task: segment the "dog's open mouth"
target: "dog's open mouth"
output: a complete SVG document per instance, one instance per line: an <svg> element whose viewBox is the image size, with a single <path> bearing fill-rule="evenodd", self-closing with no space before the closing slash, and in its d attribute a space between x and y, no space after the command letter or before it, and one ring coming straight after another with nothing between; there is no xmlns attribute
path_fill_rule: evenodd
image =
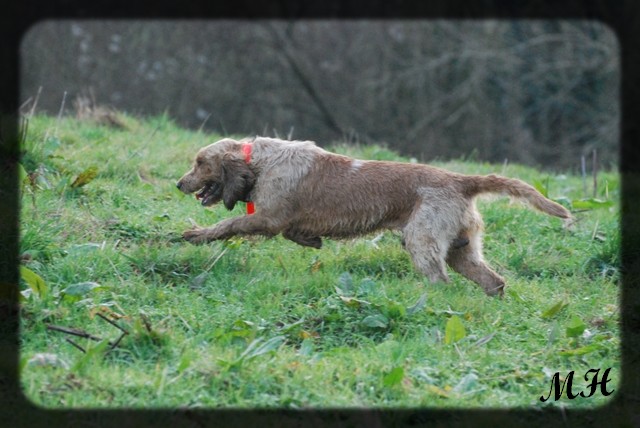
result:
<svg viewBox="0 0 640 428"><path fill-rule="evenodd" d="M196 199L201 200L201 204L204 206L212 205L220 201L222 196L222 187L220 183L214 182L206 185L199 191L195 194Z"/></svg>

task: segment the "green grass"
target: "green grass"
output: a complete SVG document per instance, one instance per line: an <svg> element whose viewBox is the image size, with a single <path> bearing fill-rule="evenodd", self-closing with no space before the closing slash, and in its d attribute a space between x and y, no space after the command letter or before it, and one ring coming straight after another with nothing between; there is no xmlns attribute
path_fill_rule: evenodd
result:
<svg viewBox="0 0 640 428"><path fill-rule="evenodd" d="M204 226L243 212L242 206L229 213L221 206L207 210L175 189L175 182L188 168L196 150L220 137L178 128L165 116L144 121L126 116L127 129L111 129L64 118L34 117L30 122L22 164L31 176L23 187L21 215L21 250L25 276L21 314L21 385L27 398L46 408L154 407L540 407L545 406L592 407L606 403L610 396L541 403L538 397L548 394L552 373L576 371L576 390L584 390L583 374L590 368L612 368L609 390L616 389L620 379L619 294L619 176L613 172L599 174L600 204L590 199L573 211L577 221L569 230L560 221L503 198L484 199L478 204L486 222L485 257L508 281L504 300L486 297L480 288L451 271L451 284L431 284L414 270L397 234L391 232L345 241L326 240L322 250L304 248L283 239L240 239L194 247L179 238L192 221ZM521 166L452 161L436 164L462 173L499 173L531 182L569 206L584 198L581 178L570 174L554 175ZM105 353L102 345L79 338L73 340L90 351L84 354L65 341L66 335L46 329L47 324L77 328L114 341L120 332L98 317L98 313L117 317L117 322L129 332L114 351ZM361 158L405 160L386 148L336 146L334 150ZM36 273L43 281L38 287L28 272ZM457 338L450 328L458 323Z"/></svg>

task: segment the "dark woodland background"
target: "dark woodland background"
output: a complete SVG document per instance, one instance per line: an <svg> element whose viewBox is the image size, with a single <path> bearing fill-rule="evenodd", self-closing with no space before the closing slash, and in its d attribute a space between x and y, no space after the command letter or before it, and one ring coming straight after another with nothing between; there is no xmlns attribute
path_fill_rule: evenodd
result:
<svg viewBox="0 0 640 428"><path fill-rule="evenodd" d="M314 140L321 146L336 141L384 143L404 154L424 160L464 157L494 162L513 162L559 170L579 170L582 156L590 156L596 148L601 167L617 165L620 115L620 53L614 32L596 21L572 20L421 20L191 21L46 21L33 26L22 40L20 93L23 107L56 115L62 110L74 115L73 102L79 95L128 113L145 116L167 113L181 125L229 134L252 135L258 134Z"/></svg>

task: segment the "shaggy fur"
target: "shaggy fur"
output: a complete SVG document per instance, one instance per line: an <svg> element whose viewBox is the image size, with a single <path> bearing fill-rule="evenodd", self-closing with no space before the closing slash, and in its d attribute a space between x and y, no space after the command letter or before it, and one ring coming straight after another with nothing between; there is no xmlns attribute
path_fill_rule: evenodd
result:
<svg viewBox="0 0 640 428"><path fill-rule="evenodd" d="M394 229L402 232L404 246L411 256L416 268L432 281L448 281L446 265L480 285L488 295L502 295L505 281L486 264L482 255L482 237L483 223L474 203L476 195L487 193L501 193L525 200L542 212L565 219L571 218L569 212L562 206L545 198L531 186L519 180L492 175L484 176L468 176L421 164L357 160L325 151L309 141L285 141L277 139L258 137L250 141L225 139L201 149L197 155L193 168L178 181L177 187L186 194L196 192L206 207L222 200L226 208L232 209L237 201L254 201L256 214L226 219L210 228L198 228L184 232L183 237L194 244L229 238L236 235L262 235L270 237L278 234L301 245L320 249L323 237L346 238L369 233L379 229ZM241 146L251 142L253 154L250 163L245 162Z"/></svg>

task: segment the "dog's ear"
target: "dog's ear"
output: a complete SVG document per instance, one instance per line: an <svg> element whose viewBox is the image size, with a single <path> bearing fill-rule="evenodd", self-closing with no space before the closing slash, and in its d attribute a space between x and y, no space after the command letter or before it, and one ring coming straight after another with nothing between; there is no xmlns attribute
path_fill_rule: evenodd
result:
<svg viewBox="0 0 640 428"><path fill-rule="evenodd" d="M233 156L231 154L223 155L222 161L223 183L222 199L225 206L228 210L232 210L238 201L247 201L248 196L255 183L255 174L243 160Z"/></svg>

